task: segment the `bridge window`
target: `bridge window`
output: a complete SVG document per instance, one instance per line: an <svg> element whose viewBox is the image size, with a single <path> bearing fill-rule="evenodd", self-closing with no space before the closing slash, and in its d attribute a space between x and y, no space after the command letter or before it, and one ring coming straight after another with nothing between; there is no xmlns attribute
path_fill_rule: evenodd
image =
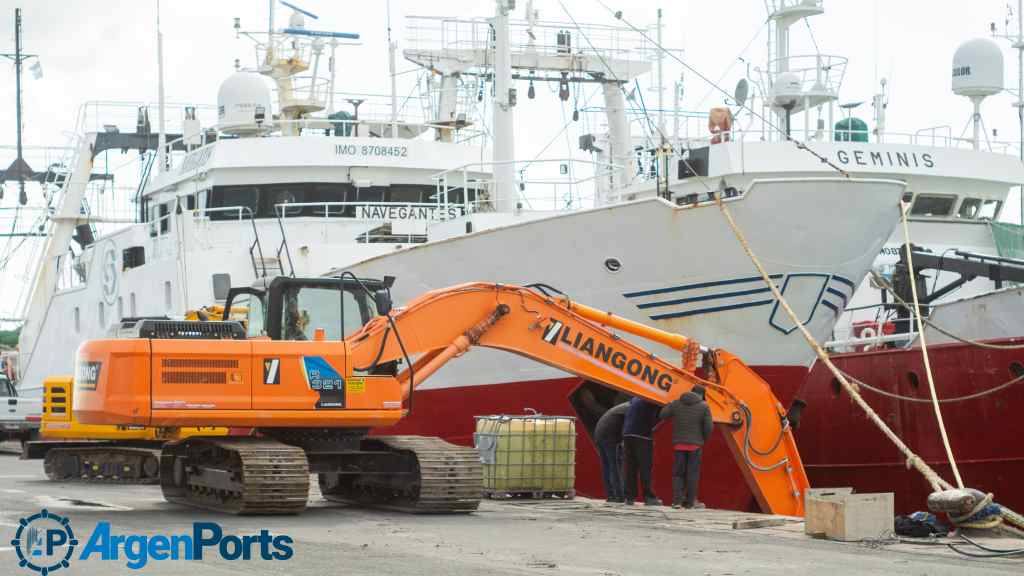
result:
<svg viewBox="0 0 1024 576"><path fill-rule="evenodd" d="M995 220L999 214L1002 203L1002 201L996 200L984 200L978 214L978 218L988 220Z"/></svg>
<svg viewBox="0 0 1024 576"><path fill-rule="evenodd" d="M950 196L940 195L918 194L911 209L911 216L919 216L942 217L949 216L958 197L951 195Z"/></svg>
<svg viewBox="0 0 1024 576"><path fill-rule="evenodd" d="M982 201L981 199L973 198L964 198L961 202L960 207L957 213L957 218L964 219L976 219L981 207Z"/></svg>
<svg viewBox="0 0 1024 576"><path fill-rule="evenodd" d="M436 202L437 186L426 184L397 184L390 186L374 186L358 188L350 184L336 183L283 183L269 185L215 186L205 198L202 192L197 206L208 209L207 216L212 220L234 220L239 218L239 207L243 207L243 218L248 216L248 209L258 218L276 218L279 206L283 207L279 214L286 217L306 216L311 217L337 216L355 217L355 206L327 205L331 203L390 203L403 204ZM449 191L448 203L462 204L464 195L461 190ZM288 204L303 204L303 206L282 206Z"/></svg>

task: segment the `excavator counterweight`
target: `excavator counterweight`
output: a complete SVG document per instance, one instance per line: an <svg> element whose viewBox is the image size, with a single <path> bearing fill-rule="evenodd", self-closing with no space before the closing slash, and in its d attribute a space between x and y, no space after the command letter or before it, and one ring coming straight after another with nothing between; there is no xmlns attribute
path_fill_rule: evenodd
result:
<svg viewBox="0 0 1024 576"><path fill-rule="evenodd" d="M487 283L469 283L426 293L392 311L386 282L368 289L365 282L352 277L332 279L280 279L249 295L260 303L249 307L248 332L219 330L215 338L203 337L200 323L182 323L161 329L197 332L197 340L150 338L87 341L79 348L74 396L75 414L82 423L171 427L207 425L256 427L264 438L241 442L225 439L190 438L166 447L161 462L161 481L168 500L240 513L291 513L301 511L307 471L319 474L322 492L330 499L387 505L414 512L463 512L475 509L480 497L480 463L475 451L428 438L366 436L369 429L395 424L415 408L415 388L448 362L478 345L508 351L658 404L666 404L699 383L705 386L714 421L721 426L752 490L765 512L802 516L807 481L783 408L766 383L736 357L724 351L702 349L710 377L704 379L634 343L642 338L675 347L686 360L699 346L686 338L591 309L544 289Z"/></svg>

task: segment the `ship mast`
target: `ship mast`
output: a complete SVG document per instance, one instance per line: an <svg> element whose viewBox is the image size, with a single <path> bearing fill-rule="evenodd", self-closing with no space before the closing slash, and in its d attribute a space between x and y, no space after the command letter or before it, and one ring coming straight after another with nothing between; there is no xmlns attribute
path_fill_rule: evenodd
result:
<svg viewBox="0 0 1024 576"><path fill-rule="evenodd" d="M496 9L493 27L495 36L493 123L492 129L494 146L493 159L495 164L493 168L498 212L512 212L516 205L516 193L514 183L515 168L514 161L514 128L510 39L509 22L510 9L508 0L496 0Z"/></svg>
<svg viewBox="0 0 1024 576"><path fill-rule="evenodd" d="M17 179L19 186L19 203L23 205L27 204L27 196L25 190L25 179L32 176L33 172L23 157L22 135L23 131L21 87L22 63L26 60L37 56L32 54L22 54L22 39L21 35L22 29L21 8L15 8L15 54L6 53L0 55L15 61L16 79L16 158L3 174L3 179ZM2 191L0 191L0 198L2 198Z"/></svg>

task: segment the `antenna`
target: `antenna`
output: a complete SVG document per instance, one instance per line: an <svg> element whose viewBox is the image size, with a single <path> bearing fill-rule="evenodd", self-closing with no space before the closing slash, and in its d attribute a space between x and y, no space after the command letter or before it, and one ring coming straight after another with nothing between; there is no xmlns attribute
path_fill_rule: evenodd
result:
<svg viewBox="0 0 1024 576"><path fill-rule="evenodd" d="M318 19L318 16L295 5L284 0L279 0L281 4L289 8L306 16L310 17L314 19Z"/></svg>
<svg viewBox="0 0 1024 576"><path fill-rule="evenodd" d="M25 179L33 176L34 172L23 158L22 135L23 130L22 111L21 85L22 65L24 61L38 56L22 53L22 27L21 8L15 8L15 54L0 54L0 55L14 61L16 72L16 113L17 155L15 159L6 171L0 172L0 181L11 179L17 179L19 186L19 203L23 205L27 204L27 196L25 190ZM35 69L39 66L38 60L32 69L37 78L41 76L41 67L37 73ZM0 189L0 198L2 198L2 189Z"/></svg>

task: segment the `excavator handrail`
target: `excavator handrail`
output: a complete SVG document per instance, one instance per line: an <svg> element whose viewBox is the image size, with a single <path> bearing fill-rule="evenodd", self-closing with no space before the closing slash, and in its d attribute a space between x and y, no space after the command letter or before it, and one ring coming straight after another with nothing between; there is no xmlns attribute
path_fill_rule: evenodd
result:
<svg viewBox="0 0 1024 576"><path fill-rule="evenodd" d="M809 486L784 410L766 382L735 356L724 350L707 350L706 356L713 361L709 378L702 378L657 356L619 335L612 329L668 346L685 354L700 345L683 336L654 328L573 302L566 296L554 297L535 288L489 283L468 283L427 292L385 316L376 317L346 339L349 359L357 367L419 355L399 377L408 399L415 387L451 360L476 345L509 351L658 404L667 404L699 384L705 387L714 422L719 424L762 509L778 514L803 515L803 496ZM390 332L400 333L406 346L398 347ZM411 371L416 373L416 382L410 382Z"/></svg>

